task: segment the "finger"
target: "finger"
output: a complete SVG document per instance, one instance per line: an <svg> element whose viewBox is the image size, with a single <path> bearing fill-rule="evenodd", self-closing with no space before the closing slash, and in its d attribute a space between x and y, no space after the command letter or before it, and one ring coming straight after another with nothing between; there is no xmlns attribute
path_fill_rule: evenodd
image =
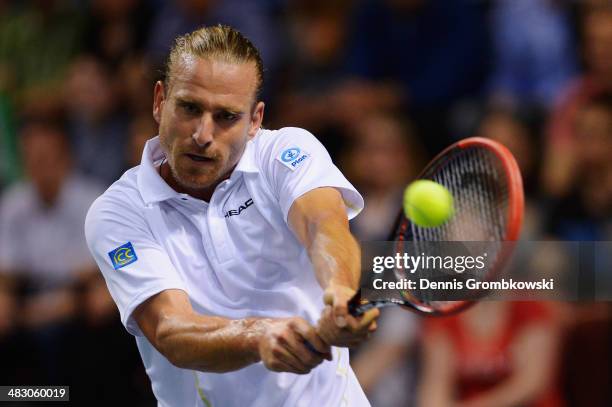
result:
<svg viewBox="0 0 612 407"><path fill-rule="evenodd" d="M335 322L338 327L343 328L348 325L347 319L351 316L348 314L348 307L347 302L341 300L336 297L333 304L332 311L333 317Z"/></svg>
<svg viewBox="0 0 612 407"><path fill-rule="evenodd" d="M365 313L362 316L359 321L359 330L361 330L365 328L369 328L369 326L373 323L375 323L375 321L380 315L380 310L376 308L372 308L374 309L369 310Z"/></svg>
<svg viewBox="0 0 612 407"><path fill-rule="evenodd" d="M288 349L296 359L298 359L305 367L312 368L320 364L323 360L325 354L318 351L313 352L307 348L301 336L297 333L295 333L294 337L290 340L288 345Z"/></svg>
<svg viewBox="0 0 612 407"><path fill-rule="evenodd" d="M299 370L293 366L280 359L274 359L274 360L266 364L266 366L269 370L277 372L287 372L299 374L308 373Z"/></svg>
<svg viewBox="0 0 612 407"><path fill-rule="evenodd" d="M373 321L368 328L368 332L370 333L374 333L377 329L377 321Z"/></svg>
<svg viewBox="0 0 612 407"><path fill-rule="evenodd" d="M301 362L296 356L292 354L288 347L289 346L287 341L282 341L285 343L280 343L273 351L273 357L281 364L285 366L289 370L283 370L295 373L307 373L310 371L310 367Z"/></svg>
<svg viewBox="0 0 612 407"><path fill-rule="evenodd" d="M325 359L331 360L331 356L330 352L331 350L330 346L326 343L322 339L317 332L314 327L310 326L307 322L302 320L295 321L294 327L300 341L303 344L304 341L308 342L321 356L327 358ZM313 353L309 351L308 353Z"/></svg>
<svg viewBox="0 0 612 407"><path fill-rule="evenodd" d="M330 309L328 313L323 312L323 315L319 321L317 327L317 334L326 345L334 342L335 333L339 328L336 327L335 324L331 318L331 311Z"/></svg>
<svg viewBox="0 0 612 407"><path fill-rule="evenodd" d="M342 285L330 285L326 291L324 298L327 304L332 306L333 316L337 326L341 328L345 327L347 325L346 320L348 313L348 303L355 294L355 290Z"/></svg>
<svg viewBox="0 0 612 407"><path fill-rule="evenodd" d="M350 332L355 334L367 330L372 322L380 315L380 311L375 308L368 311L362 315L358 317L354 317L349 314L346 319L347 324L347 328Z"/></svg>

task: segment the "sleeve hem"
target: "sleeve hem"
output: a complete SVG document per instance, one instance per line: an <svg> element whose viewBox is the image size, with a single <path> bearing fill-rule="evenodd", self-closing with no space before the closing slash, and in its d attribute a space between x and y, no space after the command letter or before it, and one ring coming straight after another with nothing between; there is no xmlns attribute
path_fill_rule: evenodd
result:
<svg viewBox="0 0 612 407"><path fill-rule="evenodd" d="M355 190L343 184L335 183L308 185L298 190L294 191L290 199L285 202L281 203L281 207L283 215L284 221L288 223L288 215L291 207L295 201L303 195L315 189L328 187L337 189L341 193L345 206L347 215L349 220L353 219L355 217L360 213L364 206L364 201L360 194Z"/></svg>
<svg viewBox="0 0 612 407"><path fill-rule="evenodd" d="M155 287L144 291L135 296L121 315L121 322L129 333L134 336L144 336L137 323L132 317L132 315L135 309L149 298L163 291L171 289L179 289L186 292L185 288L179 284L168 284L170 285Z"/></svg>

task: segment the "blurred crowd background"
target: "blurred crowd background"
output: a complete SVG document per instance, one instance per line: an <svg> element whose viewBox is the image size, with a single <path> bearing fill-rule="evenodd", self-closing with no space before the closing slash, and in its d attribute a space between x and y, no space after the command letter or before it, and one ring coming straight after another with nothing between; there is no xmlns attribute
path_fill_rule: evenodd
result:
<svg viewBox="0 0 612 407"><path fill-rule="evenodd" d="M223 23L239 28L261 50L265 66L266 128L306 127L321 140L344 173L365 196L366 209L350 226L360 240L383 240L395 218L402 189L439 150L458 139L476 134L501 141L515 154L524 177L527 199L524 240L612 241L612 4L606 0L83 0L0 0L0 384L70 385L72 404L154 406L155 402L134 341L121 326L115 307L84 243L83 220L90 203L128 168L139 164L143 144L158 131L151 114L153 83L158 79L174 37L204 25ZM529 303L485 302L456 317L430 320L397 310L384 310L378 334L354 355L353 366L374 406L612 406L612 308L606 303ZM560 260L553 252L543 255L545 267L556 268Z"/></svg>

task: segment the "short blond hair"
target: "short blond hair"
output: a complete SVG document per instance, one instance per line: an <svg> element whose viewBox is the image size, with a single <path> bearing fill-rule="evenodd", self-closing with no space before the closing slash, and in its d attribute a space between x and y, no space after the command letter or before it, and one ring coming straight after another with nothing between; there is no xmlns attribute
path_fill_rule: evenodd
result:
<svg viewBox="0 0 612 407"><path fill-rule="evenodd" d="M239 63L254 62L257 70L257 80L255 96L256 101L262 93L264 71L262 59L258 50L249 39L237 30L229 26L223 25L215 26L203 27L181 36L177 37L166 62L164 82L165 90L170 88L175 67L187 56L193 56L203 58L218 58L226 62Z"/></svg>

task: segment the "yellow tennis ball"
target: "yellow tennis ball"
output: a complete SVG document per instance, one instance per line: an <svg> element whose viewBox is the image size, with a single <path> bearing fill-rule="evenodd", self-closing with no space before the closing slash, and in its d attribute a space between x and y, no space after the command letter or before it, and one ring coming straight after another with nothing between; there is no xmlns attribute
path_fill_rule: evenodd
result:
<svg viewBox="0 0 612 407"><path fill-rule="evenodd" d="M425 227L434 227L442 225L452 217L454 211L453 206L453 199L452 195L447 188L440 184L429 180L418 180L408 185L404 192L404 203L403 205L405 216L418 226Z"/></svg>

